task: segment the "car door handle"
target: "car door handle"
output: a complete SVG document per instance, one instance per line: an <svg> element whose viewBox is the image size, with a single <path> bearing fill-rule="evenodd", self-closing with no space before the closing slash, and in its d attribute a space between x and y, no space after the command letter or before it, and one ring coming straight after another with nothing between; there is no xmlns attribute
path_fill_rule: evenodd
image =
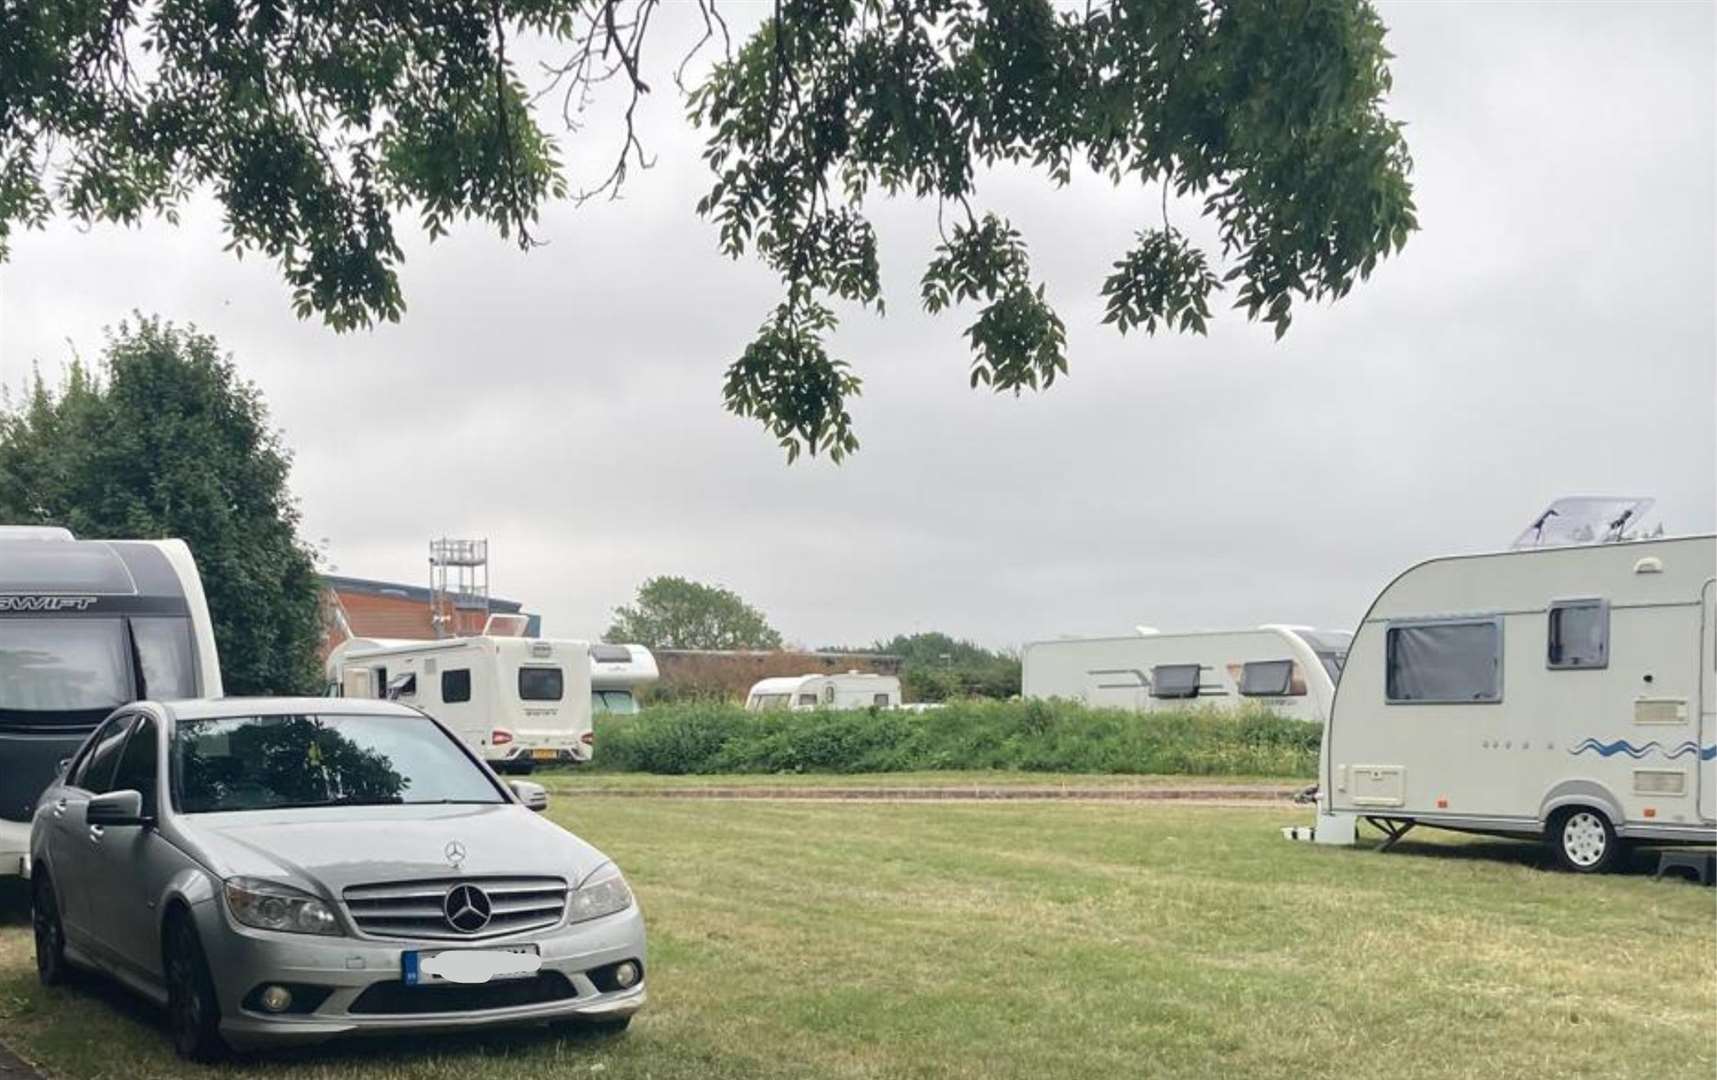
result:
<svg viewBox="0 0 1717 1080"><path fill-rule="evenodd" d="M61 797L55 804L53 812L55 817L63 816L67 806L67 800Z"/></svg>
<svg viewBox="0 0 1717 1080"><path fill-rule="evenodd" d="M89 838L92 843L98 843L102 840L104 833L102 825L90 825L88 828Z"/></svg>

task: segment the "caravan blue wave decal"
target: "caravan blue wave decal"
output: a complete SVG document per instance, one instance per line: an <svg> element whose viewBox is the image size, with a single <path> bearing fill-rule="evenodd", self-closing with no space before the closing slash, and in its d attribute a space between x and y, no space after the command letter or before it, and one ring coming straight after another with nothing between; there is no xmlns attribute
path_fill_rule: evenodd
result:
<svg viewBox="0 0 1717 1080"><path fill-rule="evenodd" d="M1655 740L1636 746L1624 738L1608 743L1602 742L1594 738L1587 738L1569 751L1570 755L1578 755L1591 751L1606 759L1620 753L1638 761L1654 751L1662 752L1669 760L1696 754L1701 761L1717 759L1717 745L1702 747L1696 742L1690 740L1679 744L1672 749L1666 749Z"/></svg>
<svg viewBox="0 0 1717 1080"><path fill-rule="evenodd" d="M1717 757L1717 745L1702 748L1695 741L1687 741L1666 752L1668 758L1674 759L1690 755L1696 755L1701 760L1711 760Z"/></svg>
<svg viewBox="0 0 1717 1080"><path fill-rule="evenodd" d="M1573 755L1594 751L1602 757L1607 758L1622 753L1636 760L1644 757L1652 751L1661 749L1660 744L1654 740L1641 746L1636 746L1623 738L1610 743L1604 743L1594 738L1587 738L1568 752Z"/></svg>

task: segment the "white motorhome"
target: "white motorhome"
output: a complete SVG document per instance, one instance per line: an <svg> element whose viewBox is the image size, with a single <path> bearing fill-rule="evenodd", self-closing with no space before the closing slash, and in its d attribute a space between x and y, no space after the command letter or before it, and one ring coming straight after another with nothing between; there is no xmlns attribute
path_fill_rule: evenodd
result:
<svg viewBox="0 0 1717 1080"><path fill-rule="evenodd" d="M898 708L901 704L901 686L898 677L869 673L850 672L844 674L779 677L762 679L753 685L748 694L745 708L754 711L774 709L807 710L822 708L845 709L870 708Z"/></svg>
<svg viewBox="0 0 1717 1080"><path fill-rule="evenodd" d="M1329 714L1351 634L1296 626L1268 625L1257 629L1164 634L1142 628L1138 634L1118 637L1058 639L1029 643L1022 649L1022 696L1028 699L1060 698L1100 707L1146 712L1212 704L1231 707L1252 703L1293 718L1322 723Z"/></svg>
<svg viewBox="0 0 1717 1080"><path fill-rule="evenodd" d="M1649 504L1642 500L1569 499L1554 504L1509 551L1432 559L1405 570L1377 596L1354 639L1321 752L1317 841L1348 843L1361 816L1387 833L1386 847L1415 825L1543 838L1566 869L1589 873L1610 867L1627 840L1717 843L1717 724L1712 703L1717 676L1717 614L1713 607L1717 536L1633 539L1627 530Z"/></svg>
<svg viewBox="0 0 1717 1080"><path fill-rule="evenodd" d="M35 802L60 765L113 709L134 700L219 697L224 694L212 625L198 570L188 547L180 540L77 540L64 528L0 526L0 875L28 874L29 833Z"/></svg>
<svg viewBox="0 0 1717 1080"><path fill-rule="evenodd" d="M642 645L594 643L590 646L591 666L592 710L594 714L632 714L639 711L636 690L656 681L660 675L652 652Z"/></svg>
<svg viewBox="0 0 1717 1080"><path fill-rule="evenodd" d="M336 648L325 663L331 692L348 697L388 698L421 708L445 723L499 771L528 773L540 762L589 762L594 750L590 646L582 641L483 635L479 636L415 641L351 638Z"/></svg>

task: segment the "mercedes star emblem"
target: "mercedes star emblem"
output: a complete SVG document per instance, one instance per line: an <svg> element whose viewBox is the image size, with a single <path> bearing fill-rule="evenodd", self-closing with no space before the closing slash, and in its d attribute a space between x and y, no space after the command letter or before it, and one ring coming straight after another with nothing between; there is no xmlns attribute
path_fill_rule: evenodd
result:
<svg viewBox="0 0 1717 1080"><path fill-rule="evenodd" d="M446 859L452 866L457 867L463 862L466 857L467 852L464 844L457 840L450 840L444 849L444 855Z"/></svg>
<svg viewBox="0 0 1717 1080"><path fill-rule="evenodd" d="M449 925L457 931L468 934L477 933L487 926L492 916L492 907L490 899L482 889L470 884L460 884L450 889L444 900L444 914Z"/></svg>

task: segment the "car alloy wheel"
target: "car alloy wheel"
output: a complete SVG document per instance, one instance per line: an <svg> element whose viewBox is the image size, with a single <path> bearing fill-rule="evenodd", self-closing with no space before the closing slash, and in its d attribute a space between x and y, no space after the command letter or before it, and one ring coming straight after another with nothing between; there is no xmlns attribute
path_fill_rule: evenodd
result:
<svg viewBox="0 0 1717 1080"><path fill-rule="evenodd" d="M64 951L64 934L55 893L50 879L45 872L38 872L32 891L32 921L34 933L36 965L40 982L46 986L58 985L66 981L67 969Z"/></svg>
<svg viewBox="0 0 1717 1080"><path fill-rule="evenodd" d="M1579 873L1596 873L1605 870L1614 860L1618 843L1613 829L1601 813L1582 807L1570 811L1561 816L1554 831L1559 860L1567 869Z"/></svg>
<svg viewBox="0 0 1717 1080"><path fill-rule="evenodd" d="M207 1062L217 1060L224 1055L225 1047L219 1034L219 1012L212 983L200 944L189 916L180 914L170 919L168 926L165 961L169 1020L176 1053L189 1060Z"/></svg>

